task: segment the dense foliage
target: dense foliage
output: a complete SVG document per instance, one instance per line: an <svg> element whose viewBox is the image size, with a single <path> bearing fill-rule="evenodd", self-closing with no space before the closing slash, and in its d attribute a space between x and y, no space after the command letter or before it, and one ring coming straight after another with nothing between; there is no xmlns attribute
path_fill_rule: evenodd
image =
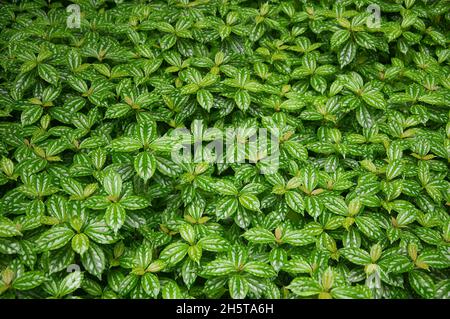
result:
<svg viewBox="0 0 450 319"><path fill-rule="evenodd" d="M368 298L450 298L450 223L449 210L450 108L450 2L443 0L275 0L266 2L237 0L124 1L88 0L65 1L1 1L0 16L0 298ZM206 145L231 128L237 142L231 152L245 154L245 163L175 160L172 151L181 145L198 143ZM279 149L279 168L263 172L265 153L252 157L247 144L254 128L266 128L278 138L267 145L267 149ZM80 5L79 27L75 10L66 10L71 3ZM193 136L175 134L180 127L190 130Z"/></svg>

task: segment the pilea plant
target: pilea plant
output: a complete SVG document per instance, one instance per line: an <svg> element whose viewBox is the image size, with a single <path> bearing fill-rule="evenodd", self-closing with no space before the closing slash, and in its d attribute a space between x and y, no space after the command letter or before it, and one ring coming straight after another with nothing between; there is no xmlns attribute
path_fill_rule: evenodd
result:
<svg viewBox="0 0 450 319"><path fill-rule="evenodd" d="M450 191L449 176L450 146L450 3L445 0L268 0L137 0L133 1L87 0L59 1L19 0L0 3L0 298L450 298ZM270 133L267 140L254 139L257 132Z"/></svg>

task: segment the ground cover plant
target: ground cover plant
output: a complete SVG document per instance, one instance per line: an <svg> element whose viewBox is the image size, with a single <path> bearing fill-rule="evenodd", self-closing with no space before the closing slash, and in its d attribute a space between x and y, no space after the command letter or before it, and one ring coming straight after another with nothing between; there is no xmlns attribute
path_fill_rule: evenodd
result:
<svg viewBox="0 0 450 319"><path fill-rule="evenodd" d="M450 219L449 215L450 101L450 1L441 0L313 0L261 1L224 0L132 1L81 0L73 1L0 1L0 298L450 298ZM257 131L269 134L267 141L253 139ZM225 141L222 152L209 146Z"/></svg>

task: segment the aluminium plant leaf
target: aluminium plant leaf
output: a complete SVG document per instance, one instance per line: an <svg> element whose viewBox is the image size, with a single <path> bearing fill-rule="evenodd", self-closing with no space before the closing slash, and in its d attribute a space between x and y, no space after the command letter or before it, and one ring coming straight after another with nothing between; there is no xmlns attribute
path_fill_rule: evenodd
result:
<svg viewBox="0 0 450 319"><path fill-rule="evenodd" d="M139 299L208 298L309 298L338 299L405 298L450 299L450 5L447 0L287 1L76 1L81 13L79 26L72 24L64 1L21 0L1 3L0 17L0 298L135 298Z"/></svg>

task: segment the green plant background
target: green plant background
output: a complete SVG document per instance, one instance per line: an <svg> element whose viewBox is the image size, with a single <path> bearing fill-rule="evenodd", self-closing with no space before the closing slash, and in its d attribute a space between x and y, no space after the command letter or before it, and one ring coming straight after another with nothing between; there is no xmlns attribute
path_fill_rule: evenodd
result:
<svg viewBox="0 0 450 319"><path fill-rule="evenodd" d="M450 220L449 216L450 96L450 2L444 0L242 1L238 0L154 1L39 1L21 1L0 3L0 298L450 298ZM207 143L213 138L195 124L201 120L206 128L263 128L279 130L280 166L275 174L259 174L263 163L173 163L170 152L177 143L174 130L188 127ZM80 27L68 28L77 22L67 8L71 3L80 5ZM380 24L374 27L376 15L366 9L378 4ZM244 129L238 138L244 142L250 134Z"/></svg>

